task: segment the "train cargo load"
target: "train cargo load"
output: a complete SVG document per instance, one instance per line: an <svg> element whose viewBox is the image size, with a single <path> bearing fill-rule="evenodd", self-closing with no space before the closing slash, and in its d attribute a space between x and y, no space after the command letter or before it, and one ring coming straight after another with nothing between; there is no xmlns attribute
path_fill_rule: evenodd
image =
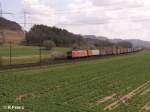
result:
<svg viewBox="0 0 150 112"><path fill-rule="evenodd" d="M69 51L68 56L70 58L74 58L87 57L88 55L87 50L74 50L70 52Z"/></svg>

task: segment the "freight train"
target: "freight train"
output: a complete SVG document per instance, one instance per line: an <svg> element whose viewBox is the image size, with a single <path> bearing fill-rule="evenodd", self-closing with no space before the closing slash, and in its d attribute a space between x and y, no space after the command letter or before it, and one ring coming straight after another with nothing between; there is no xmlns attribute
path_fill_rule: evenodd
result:
<svg viewBox="0 0 150 112"><path fill-rule="evenodd" d="M88 50L73 50L69 52L68 53L68 58L70 59L77 58L81 58L95 56L101 56L116 55L124 54L136 52L143 50L140 48L101 48L103 49Z"/></svg>

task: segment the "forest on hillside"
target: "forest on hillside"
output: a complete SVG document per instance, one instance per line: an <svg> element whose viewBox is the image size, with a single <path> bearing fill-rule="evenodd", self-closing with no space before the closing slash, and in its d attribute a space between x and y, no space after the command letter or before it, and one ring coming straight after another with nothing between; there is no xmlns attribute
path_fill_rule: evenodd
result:
<svg viewBox="0 0 150 112"><path fill-rule="evenodd" d="M26 35L26 41L25 39L26 44L31 45L43 45L43 43L45 43L49 40L53 42L56 46L65 47L71 47L75 49L91 49L105 47L132 47L132 44L130 42L124 41L117 43L113 43L108 40L103 40L87 38L86 39L81 35L74 34L64 29L59 28L55 27L51 27L44 25L34 25Z"/></svg>

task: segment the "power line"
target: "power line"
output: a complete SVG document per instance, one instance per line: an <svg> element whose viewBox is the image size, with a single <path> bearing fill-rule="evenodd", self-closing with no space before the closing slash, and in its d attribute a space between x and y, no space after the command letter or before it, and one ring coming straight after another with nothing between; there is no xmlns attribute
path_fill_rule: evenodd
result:
<svg viewBox="0 0 150 112"><path fill-rule="evenodd" d="M0 3L0 17L2 17L2 11L3 13L1 1Z"/></svg>
<svg viewBox="0 0 150 112"><path fill-rule="evenodd" d="M0 1L0 17L3 17L3 15L13 15L13 13L9 12L3 11L2 3Z"/></svg>
<svg viewBox="0 0 150 112"><path fill-rule="evenodd" d="M96 11L98 10L94 9L88 9L84 7L80 8L76 9L78 10L68 10L70 9L66 10L68 9L64 10L56 10L53 12L48 12L45 14L42 15L49 15L64 14L73 14L77 13L77 14L85 12ZM95 22L97 21L90 21L88 22L83 22L69 23L61 23L56 25L65 26L80 25L94 25L98 24L98 25L102 24L106 24L113 23L115 22L105 21L107 22L99 21ZM39 23L31 23L33 22L29 23L28 20L28 15L32 16L36 15L40 15L40 13L32 13L25 11L24 10L21 14L23 15L23 22L18 24L23 24L25 30L28 24L29 25L37 24ZM20 15L18 13L14 14L9 12L3 12L2 5L0 1L0 15L2 18L3 14L12 14L18 16L16 15ZM116 20L118 20L117 18Z"/></svg>
<svg viewBox="0 0 150 112"><path fill-rule="evenodd" d="M48 12L49 14L46 15L53 14L53 15L57 15L57 14L74 14L74 13L82 13L82 12L86 12L87 10L88 12L96 12L96 11L99 11L97 9L89 9L85 7L82 7L77 9L71 10L70 9L64 9L64 10L56 10L54 12ZM107 10L120 10L125 8L114 8L115 9L109 8L109 9L107 9ZM41 13L30 13L31 15L36 15ZM134 7L133 7L134 8ZM106 9L105 9L106 10Z"/></svg>
<svg viewBox="0 0 150 112"><path fill-rule="evenodd" d="M24 17L24 27L26 28L27 19L26 16L27 12L24 11L23 13Z"/></svg>
<svg viewBox="0 0 150 112"><path fill-rule="evenodd" d="M111 22L102 22L98 21L100 22L96 22L82 23L80 22L76 23L72 23L66 24L68 23L64 24L66 23L62 24L57 24L60 26L75 26L88 25L100 25L109 24Z"/></svg>
<svg viewBox="0 0 150 112"><path fill-rule="evenodd" d="M28 23L28 17L27 19L28 15L29 14L31 14L29 12L25 11L24 10L22 14L23 16L23 23L19 23L19 24L23 24L24 28L24 31L26 29L27 25L32 25L34 23Z"/></svg>

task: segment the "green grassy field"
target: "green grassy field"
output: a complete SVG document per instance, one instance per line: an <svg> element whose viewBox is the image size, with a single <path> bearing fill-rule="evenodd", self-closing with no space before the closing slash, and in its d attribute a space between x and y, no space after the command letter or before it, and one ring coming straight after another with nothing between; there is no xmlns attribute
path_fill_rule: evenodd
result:
<svg viewBox="0 0 150 112"><path fill-rule="evenodd" d="M39 56L40 50L39 52L39 47L28 46L18 45L13 44L12 47L12 64L16 64L29 63L38 62L39 60ZM43 59L52 57L56 55L62 55L67 53L70 49L71 48L67 48L57 47L55 48L54 48L51 50L42 50L42 57ZM5 64L9 64L10 57L9 59L10 53L10 47L7 43L7 45L0 46L0 56L1 56L3 60L2 62L5 66Z"/></svg>
<svg viewBox="0 0 150 112"><path fill-rule="evenodd" d="M37 68L24 69L3 71L0 74L0 112L56 112L119 112L150 112L150 51L143 51L139 53L126 56L121 56L104 59L88 61L66 64L52 65L47 67ZM24 110L11 110L3 109L3 106L9 106L7 105L16 106L24 106Z"/></svg>
<svg viewBox="0 0 150 112"><path fill-rule="evenodd" d="M12 47L12 55L13 57L18 56L25 56L38 55L39 53L39 47L28 46L18 45L13 44ZM0 46L0 56L6 56L7 57L8 56L9 58L10 52L9 54L10 46L8 44L6 45ZM42 50L42 54L45 55L50 54L50 53L55 51L58 52L66 52L71 49L67 48L61 48L57 47L51 50Z"/></svg>

